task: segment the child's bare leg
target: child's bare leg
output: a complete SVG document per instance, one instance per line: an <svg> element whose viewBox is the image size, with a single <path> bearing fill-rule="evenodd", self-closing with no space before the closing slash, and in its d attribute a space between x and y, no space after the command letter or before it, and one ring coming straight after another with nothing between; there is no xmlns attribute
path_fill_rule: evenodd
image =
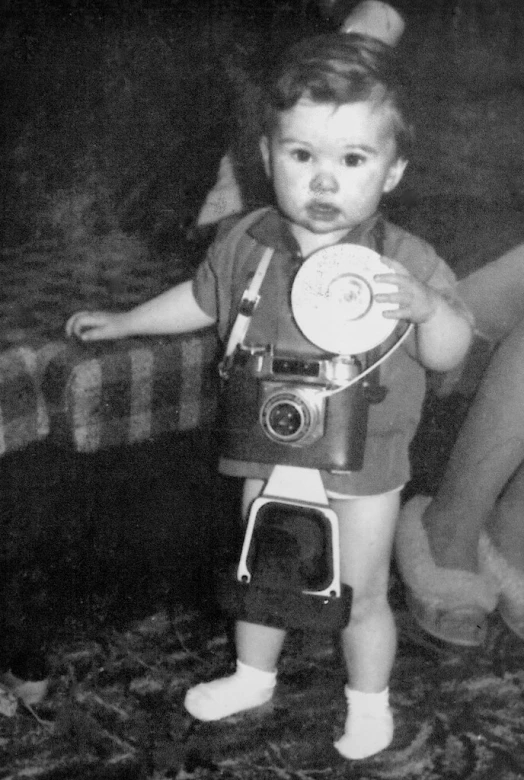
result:
<svg viewBox="0 0 524 780"><path fill-rule="evenodd" d="M236 647L238 659L245 664L266 671L274 672L276 667L285 637L285 631L256 624L238 621L236 625ZM261 493L265 484L263 480L255 479L245 479L242 502L242 516L246 521L252 503Z"/></svg>
<svg viewBox="0 0 524 780"><path fill-rule="evenodd" d="M237 657L242 663L267 672L275 672L286 633L284 630L238 620L236 624L236 643Z"/></svg>
<svg viewBox="0 0 524 780"><path fill-rule="evenodd" d="M342 634L344 653L348 671L348 681L352 688L369 693L382 691L388 685L396 651L396 628L394 618L387 598L392 547L400 503L400 492L343 501L333 501L333 507L337 513L340 523L341 579L353 588L353 602L350 622Z"/></svg>
<svg viewBox="0 0 524 780"><path fill-rule="evenodd" d="M339 518L340 524L341 576L344 582L353 588L353 602L350 622L341 634L348 676L347 692L348 712L344 736L335 744L338 751L347 758L364 758L386 748L393 738L393 721L388 698L388 685L396 651L396 630L394 618L387 599L391 554L400 501L400 493L390 493L344 501L336 500L331 502Z"/></svg>
<svg viewBox="0 0 524 780"><path fill-rule="evenodd" d="M276 667L285 637L285 631L270 627L238 620L236 627L237 670L233 675L197 685L187 692L184 704L187 710L195 717L203 721L217 720L247 709L262 705L271 699L276 683ZM260 494L264 484L262 480L246 480L244 488L242 513L245 519L252 501Z"/></svg>

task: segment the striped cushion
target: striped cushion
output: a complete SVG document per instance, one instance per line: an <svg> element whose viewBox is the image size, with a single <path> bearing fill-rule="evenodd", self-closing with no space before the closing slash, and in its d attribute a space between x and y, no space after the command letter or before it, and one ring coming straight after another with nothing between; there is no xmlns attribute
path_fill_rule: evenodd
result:
<svg viewBox="0 0 524 780"><path fill-rule="evenodd" d="M35 350L29 346L11 347L0 354L0 455L4 455L24 448L45 438L49 432L50 424L45 401L39 386L38 356Z"/></svg>
<svg viewBox="0 0 524 780"><path fill-rule="evenodd" d="M84 345L74 341L49 343L39 357L46 365L42 386L48 405L51 421L51 437L55 443L73 447L77 452L92 453L109 447L146 441L165 433L187 431L212 424L216 406L216 338L212 330L200 333L150 339L139 339Z"/></svg>

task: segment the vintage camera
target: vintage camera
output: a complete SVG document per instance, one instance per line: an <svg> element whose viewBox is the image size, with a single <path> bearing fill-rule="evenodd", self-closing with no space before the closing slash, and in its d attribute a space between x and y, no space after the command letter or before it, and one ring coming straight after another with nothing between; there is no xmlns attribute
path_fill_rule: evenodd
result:
<svg viewBox="0 0 524 780"><path fill-rule="evenodd" d="M343 385L357 378L361 370L359 362L353 356L336 356L326 359L275 353L271 347L258 350L238 349L233 358L223 390L220 420L221 428L221 454L233 459L338 471L355 471L361 469L367 428L368 402L363 384L357 381L348 387L340 390Z"/></svg>

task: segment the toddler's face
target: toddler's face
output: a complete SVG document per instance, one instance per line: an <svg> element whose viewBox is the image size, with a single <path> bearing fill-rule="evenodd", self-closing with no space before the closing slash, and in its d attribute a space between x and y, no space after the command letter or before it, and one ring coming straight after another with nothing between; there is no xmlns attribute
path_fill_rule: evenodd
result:
<svg viewBox="0 0 524 780"><path fill-rule="evenodd" d="M270 138L262 137L261 150L267 175L271 178L279 209L290 222L292 230L299 241L307 233L321 236L323 244L333 243L376 211L382 195L392 190L400 181L407 162L398 158L391 108L386 104L372 101L347 104L338 107L330 104L316 103L303 97L294 107L280 114L278 125Z"/></svg>

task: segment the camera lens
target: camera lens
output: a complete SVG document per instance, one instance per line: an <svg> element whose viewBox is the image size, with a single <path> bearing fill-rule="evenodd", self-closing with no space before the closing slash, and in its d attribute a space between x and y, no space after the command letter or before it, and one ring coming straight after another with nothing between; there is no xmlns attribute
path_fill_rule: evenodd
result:
<svg viewBox="0 0 524 780"><path fill-rule="evenodd" d="M300 410L293 403L279 403L271 410L268 416L268 424L278 437L287 438L295 436L302 426L303 421L303 417Z"/></svg>
<svg viewBox="0 0 524 780"><path fill-rule="evenodd" d="M312 419L310 409L298 393L289 393L280 391L270 396L262 407L260 419L265 432L270 439L282 443L300 443L310 431Z"/></svg>

